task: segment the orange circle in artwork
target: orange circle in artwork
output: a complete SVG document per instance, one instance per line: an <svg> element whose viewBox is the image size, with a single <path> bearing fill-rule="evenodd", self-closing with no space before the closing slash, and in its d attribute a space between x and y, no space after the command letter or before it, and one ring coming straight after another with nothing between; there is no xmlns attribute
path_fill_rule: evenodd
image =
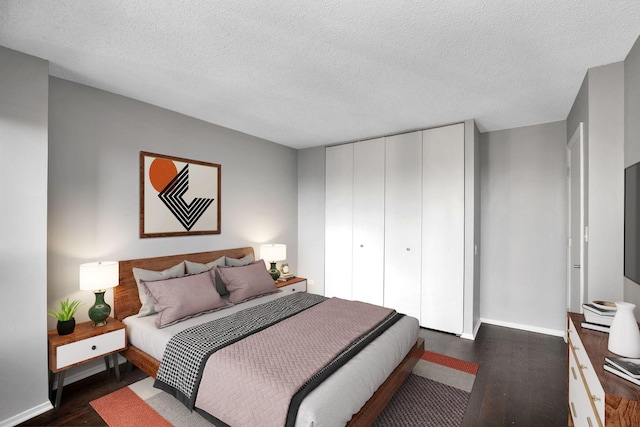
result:
<svg viewBox="0 0 640 427"><path fill-rule="evenodd" d="M149 171L149 178L150 182L156 191L161 192L177 174L177 168L173 161L165 159L156 158L151 163Z"/></svg>

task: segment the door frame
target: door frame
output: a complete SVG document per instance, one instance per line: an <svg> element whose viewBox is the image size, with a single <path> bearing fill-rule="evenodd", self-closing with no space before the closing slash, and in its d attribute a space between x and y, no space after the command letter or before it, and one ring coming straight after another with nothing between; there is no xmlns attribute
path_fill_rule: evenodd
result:
<svg viewBox="0 0 640 427"><path fill-rule="evenodd" d="M579 272L579 296L580 306L577 308L581 314L583 312L582 305L585 301L585 272L587 268L585 264L585 245L587 237L587 227L585 223L585 157L584 134L584 123L580 122L567 144L567 207L567 294L566 309L575 311L576 307L571 307L572 296L572 278L575 271ZM571 235L572 225L572 196L571 185L573 172L571 169L571 150L577 144L579 144L578 148L580 156L580 196L580 211L579 215L580 227L580 235L576 238ZM572 258L572 248L575 243L579 241L580 249L580 267L576 269L573 265Z"/></svg>

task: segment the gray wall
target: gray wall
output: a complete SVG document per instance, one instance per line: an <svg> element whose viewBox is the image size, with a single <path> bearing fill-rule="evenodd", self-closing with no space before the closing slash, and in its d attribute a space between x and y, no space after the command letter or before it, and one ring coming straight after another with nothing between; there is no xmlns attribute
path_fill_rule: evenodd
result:
<svg viewBox="0 0 640 427"><path fill-rule="evenodd" d="M258 258L260 243L283 243L287 245L287 261L295 272L297 268L297 150L214 125L131 99L52 77L50 83L49 202L48 245L49 265L48 303L52 308L62 297L80 298L86 303L76 316L78 322L88 320L87 310L94 302L93 293L78 290L78 268L81 263L96 260L117 260L203 251L252 245ZM221 234L214 235L139 239L139 154L140 150L221 164ZM106 302L112 302L113 294L109 289ZM50 319L49 328L53 328L56 320Z"/></svg>
<svg viewBox="0 0 640 427"><path fill-rule="evenodd" d="M623 298L623 276L624 178L622 171L624 166L624 64L622 62L589 69L589 153L588 184L589 198L588 206L589 212L589 257L588 272L589 282L588 299L618 301Z"/></svg>
<svg viewBox="0 0 640 427"><path fill-rule="evenodd" d="M624 75L625 85L625 94L624 99L625 111L624 134L625 132L624 159L624 165L627 167L640 161L640 49L640 37L635 43L625 61ZM624 300L636 304L636 316L640 319L638 315L640 312L640 285L624 278Z"/></svg>
<svg viewBox="0 0 640 427"><path fill-rule="evenodd" d="M48 95L48 62L0 46L0 182L0 198L3 202L0 212L0 332L3 347L0 353L0 425L14 425L49 409L47 386L46 299L47 275L46 255L47 199L47 133Z"/></svg>
<svg viewBox="0 0 640 427"><path fill-rule="evenodd" d="M580 122L584 122L585 162L586 181L585 186L586 201L585 222L589 229L589 239L585 246L585 279L586 301L599 299L615 301L623 299L622 268L623 244L623 176L622 171L624 159L624 64L620 62L590 69L587 74L567 119L567 142L571 137Z"/></svg>
<svg viewBox="0 0 640 427"><path fill-rule="evenodd" d="M324 233L325 211L325 147L317 147L298 151L298 240L299 250L298 254L299 266L297 274L308 279L308 292L324 295Z"/></svg>
<svg viewBox="0 0 640 427"><path fill-rule="evenodd" d="M499 324L561 335L565 328L566 272L565 268L566 250L566 125L565 121L481 134L480 152L481 194L481 238L482 242L480 311L483 322Z"/></svg>

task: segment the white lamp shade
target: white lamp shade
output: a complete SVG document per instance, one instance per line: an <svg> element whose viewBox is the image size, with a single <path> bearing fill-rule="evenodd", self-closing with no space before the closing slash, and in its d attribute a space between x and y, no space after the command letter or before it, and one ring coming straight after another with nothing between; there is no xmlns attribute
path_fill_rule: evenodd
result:
<svg viewBox="0 0 640 427"><path fill-rule="evenodd" d="M260 255L262 259L268 262L272 262L284 260L286 259L286 244L266 244L260 246Z"/></svg>
<svg viewBox="0 0 640 427"><path fill-rule="evenodd" d="M115 287L119 282L119 273L118 262L112 261L105 261L101 262L97 262L81 264L79 271L79 284L81 290L102 290Z"/></svg>

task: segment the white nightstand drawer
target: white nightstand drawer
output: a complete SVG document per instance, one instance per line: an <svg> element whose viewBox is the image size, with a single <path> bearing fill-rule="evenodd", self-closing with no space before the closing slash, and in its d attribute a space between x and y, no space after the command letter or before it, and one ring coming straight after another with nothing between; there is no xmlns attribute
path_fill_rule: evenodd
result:
<svg viewBox="0 0 640 427"><path fill-rule="evenodd" d="M56 355L56 368L59 369L97 357L117 351L125 348L126 341L125 334L125 329L120 329L111 332L82 340L64 345L58 347Z"/></svg>
<svg viewBox="0 0 640 427"><path fill-rule="evenodd" d="M307 284L306 280L305 280L289 285L278 288L284 293L287 293L306 292L306 284Z"/></svg>

